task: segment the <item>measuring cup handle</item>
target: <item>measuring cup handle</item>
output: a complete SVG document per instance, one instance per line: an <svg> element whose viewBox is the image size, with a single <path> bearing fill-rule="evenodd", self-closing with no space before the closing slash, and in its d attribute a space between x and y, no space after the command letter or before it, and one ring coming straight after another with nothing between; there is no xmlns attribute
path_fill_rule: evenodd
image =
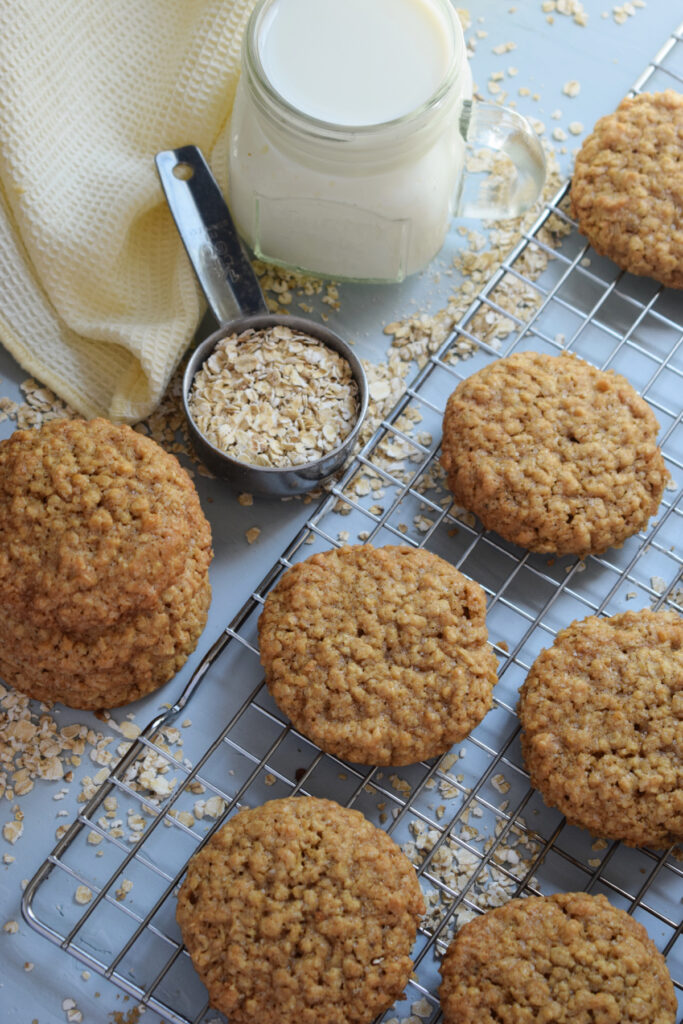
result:
<svg viewBox="0 0 683 1024"><path fill-rule="evenodd" d="M514 174L502 183L500 177L489 174L481 185L475 200L463 200L462 184L456 213L461 216L483 219L500 219L517 217L528 209L540 196L546 178L546 161L542 146L530 123L516 111L492 104L468 100L463 103L460 119L460 132L468 146L494 150L507 156L514 166Z"/></svg>
<svg viewBox="0 0 683 1024"><path fill-rule="evenodd" d="M214 315L220 324L244 315L268 313L268 309L253 268L243 248L227 205L203 156L197 146L187 146L158 153L155 162L170 210L198 280Z"/></svg>

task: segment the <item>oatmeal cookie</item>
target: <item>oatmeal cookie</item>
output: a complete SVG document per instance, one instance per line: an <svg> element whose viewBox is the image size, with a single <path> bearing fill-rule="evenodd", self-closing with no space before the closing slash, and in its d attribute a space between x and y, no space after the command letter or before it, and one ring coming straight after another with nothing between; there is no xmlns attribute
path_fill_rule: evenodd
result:
<svg viewBox="0 0 683 1024"><path fill-rule="evenodd" d="M165 452L155 442L127 427L117 426L104 419L51 421L39 430L19 430L0 444L0 583L5 607L14 609L36 625L78 630L114 624L129 613L154 606L159 592L180 574L195 521L200 514L193 484L174 456Z"/></svg>
<svg viewBox="0 0 683 1024"><path fill-rule="evenodd" d="M424 901L414 868L387 833L375 827L358 811L347 809L329 800L309 797L289 797L239 812L192 858L178 896L177 919L196 970L209 991L211 1005L225 1013L233 1024L365 1024L400 997L412 971L411 951Z"/></svg>
<svg viewBox="0 0 683 1024"><path fill-rule="evenodd" d="M128 427L99 420L54 420L35 430L19 430L0 443L0 588L3 594L3 615L0 621L0 676L30 696L82 708L113 707L136 699L168 681L191 653L205 624L210 597L208 570L211 554L211 534L192 481L176 459L152 440Z"/></svg>
<svg viewBox="0 0 683 1024"><path fill-rule="evenodd" d="M449 486L457 502L478 516L485 527L530 551L583 556L600 553L644 528L658 507L668 475L657 441L658 424L652 411L625 378L613 372L599 370L573 354L549 355L524 351L495 361L461 382L450 397L444 414L442 460Z"/></svg>
<svg viewBox="0 0 683 1024"><path fill-rule="evenodd" d="M180 669L194 649L206 623L211 594L207 570L210 548L194 543L189 549L185 568L178 579L160 593L154 608L144 609L113 625L99 630L63 631L55 627L33 626L25 619L6 613L0 620L0 678L33 698L50 703L57 699L71 707L94 710L116 707L139 699L165 683Z"/></svg>
<svg viewBox="0 0 683 1024"><path fill-rule="evenodd" d="M578 892L516 899L465 924L450 945L442 961L440 996L445 1024L617 1024L675 1024L676 998L665 960L643 926L623 910L612 907L605 896Z"/></svg>
<svg viewBox="0 0 683 1024"><path fill-rule="evenodd" d="M675 612L642 610L601 617L592 616L573 623L557 635L554 644L537 657L520 691L519 714L523 728L522 751L531 780L549 805L558 808L570 823L583 827L597 835L621 840L630 845L664 847L683 838L683 620Z"/></svg>
<svg viewBox="0 0 683 1024"><path fill-rule="evenodd" d="M612 259L619 267L634 274L649 277L671 288L683 289L683 95L669 89L665 92L625 98L614 113L601 118L584 142L576 159L571 187L571 208L580 230L598 253Z"/></svg>
<svg viewBox="0 0 683 1024"><path fill-rule="evenodd" d="M288 569L267 597L259 622L260 649L267 685L276 702L297 728L326 752L363 764L402 765L439 755L472 731L491 706L498 662L487 640L485 592L443 559L426 551L402 546L373 547L368 545L343 547L320 553Z"/></svg>

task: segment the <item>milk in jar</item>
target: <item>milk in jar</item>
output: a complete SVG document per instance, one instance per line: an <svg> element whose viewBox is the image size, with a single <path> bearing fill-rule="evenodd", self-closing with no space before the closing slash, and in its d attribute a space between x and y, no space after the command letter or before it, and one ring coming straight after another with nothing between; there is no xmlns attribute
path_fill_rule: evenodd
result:
<svg viewBox="0 0 683 1024"><path fill-rule="evenodd" d="M264 72L272 86L289 104L311 117L337 125L353 126L379 124L399 118L423 105L436 91L447 73L452 54L452 44L444 17L428 0L310 0L288 0L271 5L264 19L259 42L259 50Z"/></svg>
<svg viewBox="0 0 683 1024"><path fill-rule="evenodd" d="M258 258L338 280L396 282L424 267L440 249L461 196L466 146L473 123L472 81L461 27L451 0L258 0L248 23L242 47L242 71L232 111L229 134L228 199L238 230ZM505 151L508 137L515 140L508 150L515 164L528 164L510 206L516 216L539 192L544 170L542 151L534 133L520 115L502 108L488 109L482 142Z"/></svg>

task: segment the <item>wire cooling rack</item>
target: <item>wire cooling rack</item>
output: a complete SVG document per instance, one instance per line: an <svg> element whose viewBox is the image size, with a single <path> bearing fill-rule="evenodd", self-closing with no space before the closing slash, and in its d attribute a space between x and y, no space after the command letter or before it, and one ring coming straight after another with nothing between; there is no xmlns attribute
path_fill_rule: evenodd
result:
<svg viewBox="0 0 683 1024"><path fill-rule="evenodd" d="M437 1021L438 960L459 923L514 896L574 890L600 892L642 922L665 957L683 1004L683 862L672 850L631 849L567 825L530 787L520 754L516 694L535 656L572 619L645 607L683 609L683 423L683 306L679 295L621 273L589 250L567 214L567 184L546 207L471 306L448 341L420 372L398 405L206 655L177 704L149 724L87 804L26 889L22 910L33 928L171 1022L190 1024L217 1019L185 950L175 920L175 895L189 857L239 807L298 793L329 797L358 809L393 836L416 865L428 906L414 951L415 971L402 1001L380 1018ZM289 564L357 535L373 544L400 543L423 546L447 559L483 586L488 598L488 630L500 663L493 709L465 741L442 758L396 770L358 767L325 755L289 726L262 685L255 628L265 595ZM502 354L525 349L553 352L568 348L597 365L624 373L657 413L663 453L674 482L648 530L600 557L549 559L510 546L455 506L442 487L438 464L441 417L447 398L460 379ZM683 26L679 27L632 89L655 91L683 83ZM510 315L504 299L509 287L528 291L528 316ZM564 236L558 249L545 242L548 228ZM73 896L80 885L93 896L81 906ZM178 743L190 709L193 726ZM489 343L502 324L505 338ZM475 348L470 358L460 361L458 353Z"/></svg>

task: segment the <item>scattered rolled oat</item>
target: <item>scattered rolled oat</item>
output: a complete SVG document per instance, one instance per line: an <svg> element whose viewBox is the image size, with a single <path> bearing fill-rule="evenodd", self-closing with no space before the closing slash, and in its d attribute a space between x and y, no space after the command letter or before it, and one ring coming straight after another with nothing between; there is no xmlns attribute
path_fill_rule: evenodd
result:
<svg viewBox="0 0 683 1024"><path fill-rule="evenodd" d="M542 0L541 9L547 13L554 12L571 17L576 24L583 26L587 25L588 15L583 6L581 0Z"/></svg>
<svg viewBox="0 0 683 1024"><path fill-rule="evenodd" d="M391 393L389 382L378 378L377 380L373 381L369 389L370 396L377 401L385 400Z"/></svg>
<svg viewBox="0 0 683 1024"><path fill-rule="evenodd" d="M419 1018L427 1018L431 1016L432 1010L433 1008L429 1000L424 997L411 1005L411 1013Z"/></svg>
<svg viewBox="0 0 683 1024"><path fill-rule="evenodd" d="M130 721L126 720L120 723L116 723L113 719L109 719L109 724L123 735L127 740L134 740L140 735L141 731L140 727L136 724Z"/></svg>
<svg viewBox="0 0 683 1024"><path fill-rule="evenodd" d="M254 466L287 467L314 461L339 446L354 426L358 413L358 388L349 364L341 355L311 336L278 325L261 331L250 330L223 339L195 376L189 399L189 407L198 428L211 444L237 460Z"/></svg>
<svg viewBox="0 0 683 1024"><path fill-rule="evenodd" d="M125 899L126 895L133 889L133 881L124 878L115 892L115 899L120 902Z"/></svg>
<svg viewBox="0 0 683 1024"><path fill-rule="evenodd" d="M75 891L74 896L75 902L79 904L84 905L90 902L93 896L92 890L84 885L79 885Z"/></svg>
<svg viewBox="0 0 683 1024"><path fill-rule="evenodd" d="M74 999L69 997L64 999L62 1002L62 1009L65 1013L68 1024L80 1024L83 1020L83 1016Z"/></svg>
<svg viewBox="0 0 683 1024"><path fill-rule="evenodd" d="M201 819L205 817L216 819L223 813L226 807L225 801L219 795L215 795L205 800L199 800L194 803L194 814L197 819Z"/></svg>
<svg viewBox="0 0 683 1024"><path fill-rule="evenodd" d="M430 828L420 820L411 821L409 827L413 838L402 845L402 850L415 866L420 867L429 856L429 873L437 878L444 886L443 890L434 889L425 894L427 913L422 922L423 929L432 930L440 927L444 910L454 899L450 893L461 891L476 877L476 883L470 890L469 899L483 911L505 903L513 896L517 881L526 874L538 850L538 844L525 833L522 819L510 829L504 841L501 840L488 866L483 863L481 854L471 847L472 843L483 844L484 850L496 841L491 837L487 838L475 828L466 824L467 811L460 819L459 839L470 844L470 848L463 846L453 834L443 837L438 829ZM477 914L461 906L440 937L441 942L447 943L457 928ZM476 805L471 808L473 816L481 817L480 809ZM505 872L497 871L497 863L505 863ZM537 882L532 878L530 883L533 887Z"/></svg>
<svg viewBox="0 0 683 1024"><path fill-rule="evenodd" d="M471 15L468 9L460 7L456 7L456 12L460 21L462 27L465 32L471 25Z"/></svg>
<svg viewBox="0 0 683 1024"><path fill-rule="evenodd" d="M492 777L491 782L494 788L501 794L506 793L510 790L510 784L500 772Z"/></svg>
<svg viewBox="0 0 683 1024"><path fill-rule="evenodd" d="M23 832L23 823L17 820L13 820L4 824L3 829L3 836L7 842L14 844L21 836Z"/></svg>
<svg viewBox="0 0 683 1024"><path fill-rule="evenodd" d="M635 14L636 4L631 2L627 2L621 5L615 5L612 9L613 18L616 24L624 24L629 18Z"/></svg>
<svg viewBox="0 0 683 1024"><path fill-rule="evenodd" d="M261 531L259 527L252 527L245 532L245 536L247 541L250 545L256 541L260 535Z"/></svg>

